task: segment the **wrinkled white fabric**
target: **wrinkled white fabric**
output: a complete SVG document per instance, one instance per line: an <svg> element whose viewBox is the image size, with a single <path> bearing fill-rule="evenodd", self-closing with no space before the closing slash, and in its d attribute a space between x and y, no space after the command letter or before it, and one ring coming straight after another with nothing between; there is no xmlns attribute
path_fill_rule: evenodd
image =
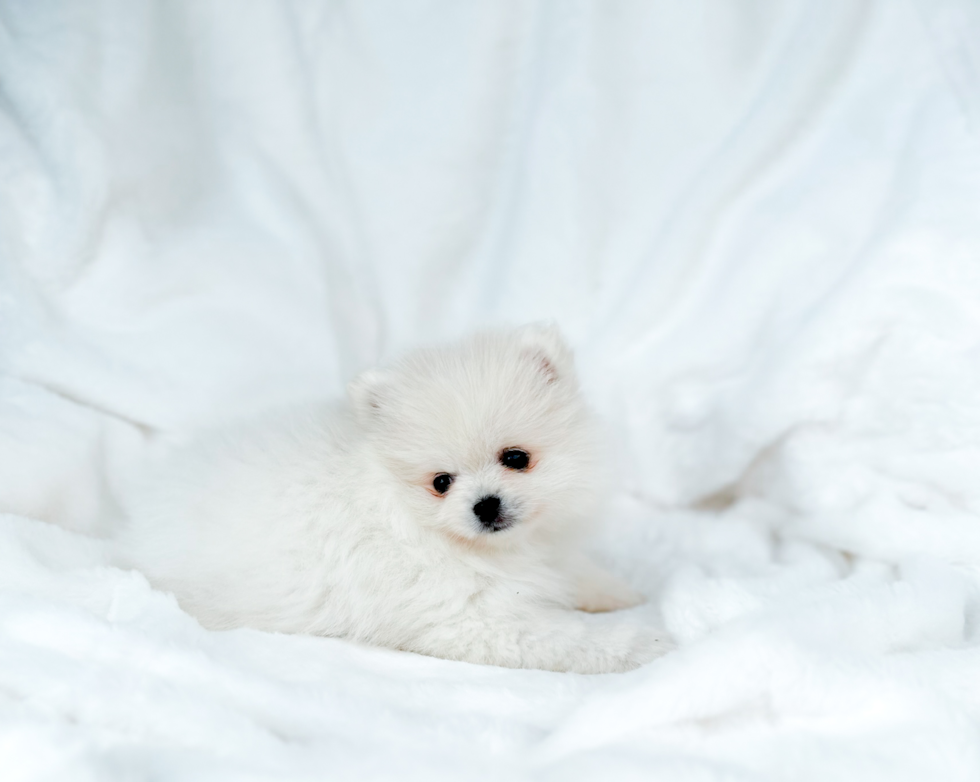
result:
<svg viewBox="0 0 980 782"><path fill-rule="evenodd" d="M0 771L4 779L200 779L437 778L738 780L976 780L980 773L980 6L968 0L660 2L317 3L3 0L0 4L0 511ZM471 666L315 638L205 631L139 575L108 567L101 535L118 522L125 486L153 445L202 424L287 401L338 394L356 371L420 343L447 340L481 326L555 318L574 344L587 394L609 425L620 489L610 502L600 555L646 593L680 643L678 652L626 676L590 677Z"/></svg>

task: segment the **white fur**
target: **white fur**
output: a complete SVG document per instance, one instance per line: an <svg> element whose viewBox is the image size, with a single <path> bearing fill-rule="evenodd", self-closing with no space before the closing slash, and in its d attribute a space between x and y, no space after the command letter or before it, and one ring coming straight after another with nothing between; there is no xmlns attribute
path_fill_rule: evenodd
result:
<svg viewBox="0 0 980 782"><path fill-rule="evenodd" d="M366 372L349 385L350 405L293 409L237 429L208 435L172 456L134 500L130 524L119 539L121 560L142 570L155 586L174 592L183 607L211 628L250 627L274 631L328 635L475 663L590 673L627 670L651 659L668 647L661 634L628 618L590 616L583 611L608 611L641 601L631 589L584 558L577 548L596 509L601 482L591 418L579 395L570 352L554 328L532 326L513 332L480 334L456 346L414 352L389 369ZM497 532L484 531L471 509L486 494L496 494L513 526ZM530 469L511 471L498 463L501 451L516 446L532 454ZM456 477L445 497L430 492L433 476L444 471Z"/></svg>

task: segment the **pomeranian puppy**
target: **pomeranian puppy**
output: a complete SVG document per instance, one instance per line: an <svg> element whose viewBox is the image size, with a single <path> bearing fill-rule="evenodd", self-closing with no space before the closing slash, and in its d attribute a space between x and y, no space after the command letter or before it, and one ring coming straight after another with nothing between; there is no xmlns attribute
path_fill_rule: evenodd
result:
<svg viewBox="0 0 980 782"><path fill-rule="evenodd" d="M643 599L628 586L596 566L580 552L582 540L597 512L602 472L592 418L580 395L569 350L554 327L530 326L515 331L478 334L455 346L415 351L387 369L365 371L349 385L349 404L289 410L237 428L211 433L171 455L133 499L129 523L118 541L121 563L141 570L154 586L174 593L182 607L210 628L250 627L264 630L340 637L449 659L504 666L593 673L626 671L654 658L670 646L662 634L628 616L589 616L635 605Z"/></svg>

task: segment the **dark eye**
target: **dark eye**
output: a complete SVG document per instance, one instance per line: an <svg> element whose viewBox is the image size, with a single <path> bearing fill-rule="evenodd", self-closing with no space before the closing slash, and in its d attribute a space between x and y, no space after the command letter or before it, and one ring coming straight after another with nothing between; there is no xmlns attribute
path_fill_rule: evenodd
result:
<svg viewBox="0 0 980 782"><path fill-rule="evenodd" d="M527 468L530 460L529 454L519 449L506 449L501 455L499 460L502 465L513 470L523 470Z"/></svg>
<svg viewBox="0 0 980 782"><path fill-rule="evenodd" d="M453 481L453 476L443 473L436 476L435 477L432 484L435 491L441 495L446 493L450 487Z"/></svg>

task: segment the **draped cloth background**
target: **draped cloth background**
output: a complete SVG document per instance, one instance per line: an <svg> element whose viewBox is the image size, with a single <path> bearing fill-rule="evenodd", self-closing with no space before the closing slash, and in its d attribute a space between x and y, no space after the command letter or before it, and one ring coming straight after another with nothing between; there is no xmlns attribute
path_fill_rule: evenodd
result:
<svg viewBox="0 0 980 782"><path fill-rule="evenodd" d="M399 778L976 780L980 773L980 7L968 0L669 2L440 2L380 3L0 0L0 548L0 766L4 779L162 779ZM575 345L586 394L608 423L619 481L598 555L645 591L682 648L631 675L592 677L478 667L313 638L205 631L138 575L108 567L101 535L124 515L125 487L152 446L200 425L286 401L340 393L354 373L409 346L452 338L481 326L555 318Z"/></svg>

